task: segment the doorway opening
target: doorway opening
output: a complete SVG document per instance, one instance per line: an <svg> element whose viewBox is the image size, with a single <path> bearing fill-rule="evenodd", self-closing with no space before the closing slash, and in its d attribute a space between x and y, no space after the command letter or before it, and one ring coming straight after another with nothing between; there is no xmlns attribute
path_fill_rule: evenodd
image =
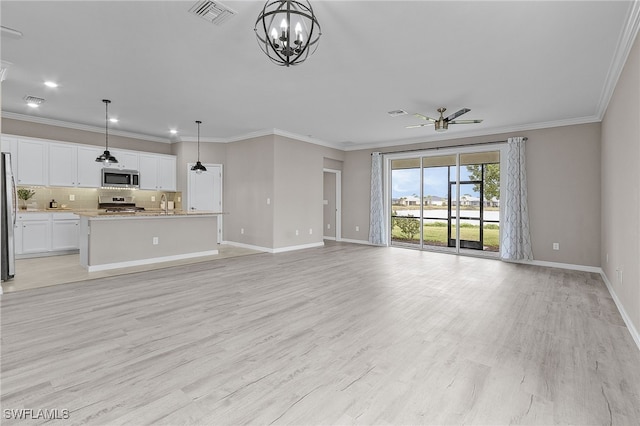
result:
<svg viewBox="0 0 640 426"><path fill-rule="evenodd" d="M323 239L341 241L341 170L325 168L323 170Z"/></svg>

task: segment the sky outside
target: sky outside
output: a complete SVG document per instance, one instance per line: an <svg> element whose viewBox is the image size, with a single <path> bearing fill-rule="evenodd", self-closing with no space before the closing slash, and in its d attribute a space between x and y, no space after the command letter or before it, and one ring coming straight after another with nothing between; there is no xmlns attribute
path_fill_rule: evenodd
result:
<svg viewBox="0 0 640 426"><path fill-rule="evenodd" d="M404 169L392 170L392 198L398 198L407 196L420 195L420 168L414 169ZM448 198L448 167L433 167L424 169L424 189L423 194L425 197L430 195L444 198ZM472 190L472 185L466 185L461 189L461 193L479 197L479 193ZM461 181L469 178L469 173L465 167L461 167L460 174ZM455 168L451 167L451 174L455 173ZM456 180L454 175L452 180Z"/></svg>

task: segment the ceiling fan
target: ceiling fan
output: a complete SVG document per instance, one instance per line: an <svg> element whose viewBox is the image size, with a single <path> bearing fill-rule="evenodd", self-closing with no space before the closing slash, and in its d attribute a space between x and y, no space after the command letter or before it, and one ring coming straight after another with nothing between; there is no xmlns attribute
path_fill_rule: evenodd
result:
<svg viewBox="0 0 640 426"><path fill-rule="evenodd" d="M465 124L480 123L484 120L454 120L458 117L470 111L471 110L467 108L463 108L447 117L443 117L443 114L446 110L445 106L437 109L441 116L437 119L425 116L421 114L415 113L414 116L430 122L430 123L421 124L417 125L406 126L406 128L414 128L423 127L431 125L435 125L435 131L442 132L447 130L449 124Z"/></svg>

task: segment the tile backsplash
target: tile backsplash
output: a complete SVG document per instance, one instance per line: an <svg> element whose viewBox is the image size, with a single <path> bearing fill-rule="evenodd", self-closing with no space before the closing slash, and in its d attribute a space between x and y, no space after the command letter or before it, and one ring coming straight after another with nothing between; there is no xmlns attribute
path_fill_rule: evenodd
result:
<svg viewBox="0 0 640 426"><path fill-rule="evenodd" d="M66 208L81 210L98 208L98 196L133 196L136 206L148 209L155 209L160 208L160 199L164 191L138 190L122 190L90 188L46 187L37 187L23 186L26 188L34 190L35 194L27 203L28 209L43 209L48 208L51 200L55 200L58 204L58 207L66 206ZM168 201L174 201L175 205L175 209L182 210L182 205L181 201L182 197L181 192L164 192L166 194ZM19 205L22 205L22 200L19 200Z"/></svg>

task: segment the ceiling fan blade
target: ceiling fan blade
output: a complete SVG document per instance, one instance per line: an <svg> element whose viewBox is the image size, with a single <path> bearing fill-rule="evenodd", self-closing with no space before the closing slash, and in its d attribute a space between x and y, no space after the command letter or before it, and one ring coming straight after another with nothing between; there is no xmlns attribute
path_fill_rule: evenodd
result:
<svg viewBox="0 0 640 426"><path fill-rule="evenodd" d="M449 121L449 124L467 124L480 123L484 120L481 119L479 120L463 120Z"/></svg>
<svg viewBox="0 0 640 426"><path fill-rule="evenodd" d="M463 108L458 111L452 114L445 118L445 120L450 122L452 120L470 111L471 110L467 108Z"/></svg>
<svg viewBox="0 0 640 426"><path fill-rule="evenodd" d="M409 129L410 128L418 128L422 127L429 126L433 125L433 123L425 123L427 124L422 124L406 126L405 128Z"/></svg>
<svg viewBox="0 0 640 426"><path fill-rule="evenodd" d="M414 116L421 119L434 122L438 120L435 119L427 116L425 116L421 114L415 113Z"/></svg>

